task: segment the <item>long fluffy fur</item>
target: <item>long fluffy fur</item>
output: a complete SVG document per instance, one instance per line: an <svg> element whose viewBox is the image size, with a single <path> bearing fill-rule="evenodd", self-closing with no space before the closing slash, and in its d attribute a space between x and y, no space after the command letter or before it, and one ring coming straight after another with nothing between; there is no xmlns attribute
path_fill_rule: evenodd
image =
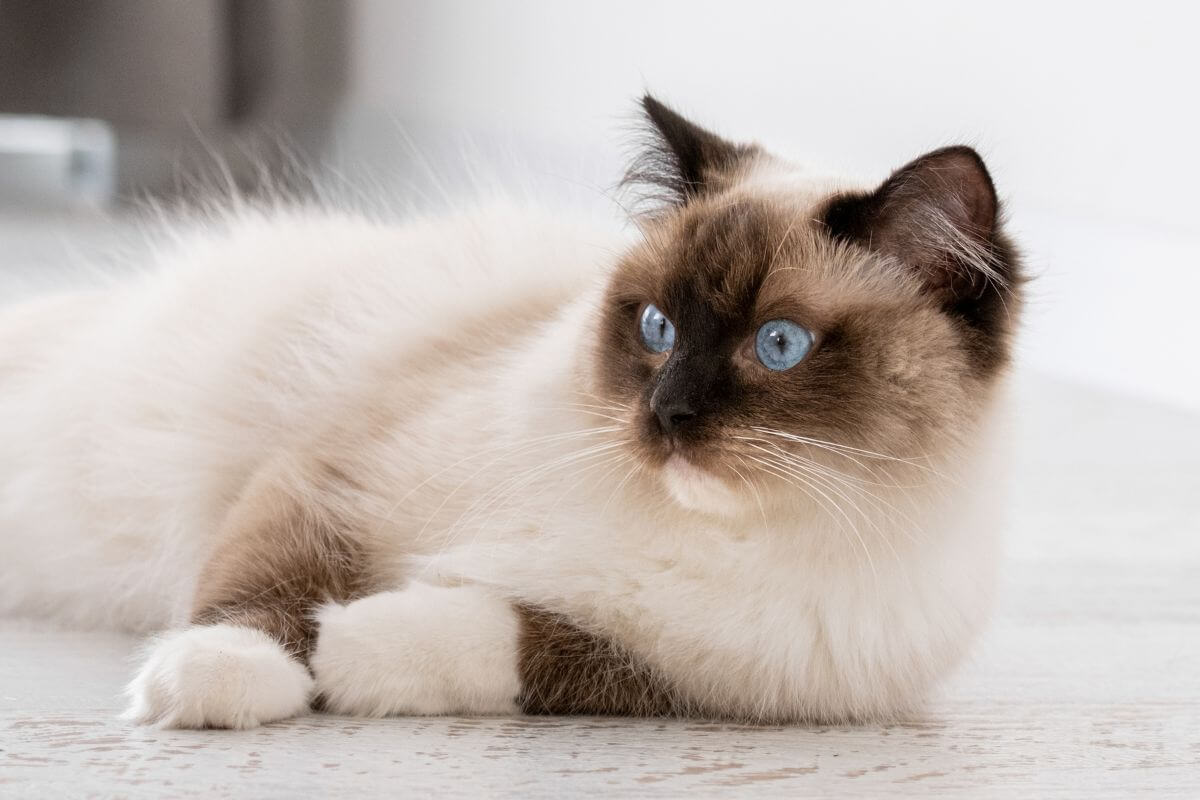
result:
<svg viewBox="0 0 1200 800"><path fill-rule="evenodd" d="M997 523L991 389L970 400L968 420L947 407L947 445L922 463L921 486L872 485L871 502L842 495L842 515L766 473L748 477L728 508L711 476L667 468L665 479L630 450L631 407L603 393L595 346L618 236L522 209L494 208L461 216L386 225L331 214L247 212L180 242L154 271L108 289L37 300L0 316L0 612L47 615L76 624L150 631L184 623L218 532L253 481L268 473L279 495L357 530L376 586L481 587L457 618L465 641L491 641L471 620L511 620L510 605L549 610L585 630L599 632L662 676L696 713L762 720L850 720L893 716L912 707L961 655L989 609ZM861 303L918 302L916 280L870 273L882 263L844 245L825 243L827 268ZM890 355L886 368L913 373L946 333L929 312L914 313L931 345ZM431 709L416 698L400 701L328 688L359 714ZM508 707L477 680L477 669L443 710L472 710L465 697L485 697L486 712ZM316 645L317 682L359 662ZM291 694L257 715L226 715L238 726L277 715L296 700ZM503 649L496 685L512 686L514 650ZM438 604L395 599L405 613L436 613ZM787 213L811 220L817 207L791 201ZM351 475L335 493L317 475ZM818 455L829 470L855 460ZM738 191L753 194L764 165ZM354 613L333 608L322 619L350 619ZM175 647L205 646L180 633ZM799 185L795 197L822 195Z"/></svg>

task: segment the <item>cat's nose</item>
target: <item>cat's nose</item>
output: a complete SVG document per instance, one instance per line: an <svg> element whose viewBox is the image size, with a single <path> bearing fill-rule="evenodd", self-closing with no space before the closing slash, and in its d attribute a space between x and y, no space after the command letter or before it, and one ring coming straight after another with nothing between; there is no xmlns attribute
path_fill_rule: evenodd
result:
<svg viewBox="0 0 1200 800"><path fill-rule="evenodd" d="M653 409L663 433L669 434L688 424L696 418L696 412L686 400L678 399L655 405Z"/></svg>

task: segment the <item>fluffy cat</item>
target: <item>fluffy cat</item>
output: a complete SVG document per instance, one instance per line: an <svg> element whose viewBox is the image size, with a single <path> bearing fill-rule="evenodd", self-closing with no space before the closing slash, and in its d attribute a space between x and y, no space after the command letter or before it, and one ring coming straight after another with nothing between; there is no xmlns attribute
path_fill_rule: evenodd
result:
<svg viewBox="0 0 1200 800"><path fill-rule="evenodd" d="M989 174L973 150L954 146L920 157L871 190L811 177L757 147L730 143L647 97L642 101L652 140L627 180L657 197L634 242L527 210L505 209L391 225L305 210L242 213L180 244L154 271L107 288L25 302L0 315L0 611L160 633L129 688L132 720L174 727L249 727L319 708L357 715L476 713L682 714L761 721L856 721L904 714L953 666L985 619L993 586L998 496L993 441L1022 283Z"/></svg>

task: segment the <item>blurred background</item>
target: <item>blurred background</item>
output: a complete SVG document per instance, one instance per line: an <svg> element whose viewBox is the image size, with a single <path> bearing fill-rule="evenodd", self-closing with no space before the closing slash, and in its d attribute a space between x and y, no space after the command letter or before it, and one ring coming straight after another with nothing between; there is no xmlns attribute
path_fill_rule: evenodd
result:
<svg viewBox="0 0 1200 800"><path fill-rule="evenodd" d="M631 140L634 100L646 88L732 139L756 139L776 152L874 180L926 150L953 142L973 143L990 165L1035 275L1021 362L1029 371L1200 410L1200 369L1192 349L1200 342L1200 200L1200 118L1195 97L1200 61L1193 41L1200 15L1191 4L1006 3L987 7L945 0L910 3L701 2L507 3L478 0L187 0L0 0L0 271L51 272L64 260L97 258L147 198L170 200L272 183L303 193L324 185L345 196L393 197L400 206L467 191L482 163L495 180L616 215L612 194Z"/></svg>

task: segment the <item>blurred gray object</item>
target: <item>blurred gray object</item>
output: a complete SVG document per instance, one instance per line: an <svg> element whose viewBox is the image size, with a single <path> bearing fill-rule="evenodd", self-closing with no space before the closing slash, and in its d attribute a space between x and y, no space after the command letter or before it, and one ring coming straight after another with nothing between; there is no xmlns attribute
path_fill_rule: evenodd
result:
<svg viewBox="0 0 1200 800"><path fill-rule="evenodd" d="M115 141L110 126L96 120L7 115L0 114L0 204L27 207L62 206L103 207L113 198L115 171Z"/></svg>
<svg viewBox="0 0 1200 800"><path fill-rule="evenodd" d="M273 168L284 151L319 152L329 132L333 113L346 81L347 4L290 0L195 0L168 3L149 0L0 0L0 113L101 120L115 131L116 189L121 192L167 193L187 186L190 174L213 172L219 158L239 183L250 182L259 168ZM28 191L29 176L40 171L51 184L58 179L42 165L20 166L17 152L6 152L0 174L0 197ZM44 119L47 141L101 128L66 122L56 130Z"/></svg>

